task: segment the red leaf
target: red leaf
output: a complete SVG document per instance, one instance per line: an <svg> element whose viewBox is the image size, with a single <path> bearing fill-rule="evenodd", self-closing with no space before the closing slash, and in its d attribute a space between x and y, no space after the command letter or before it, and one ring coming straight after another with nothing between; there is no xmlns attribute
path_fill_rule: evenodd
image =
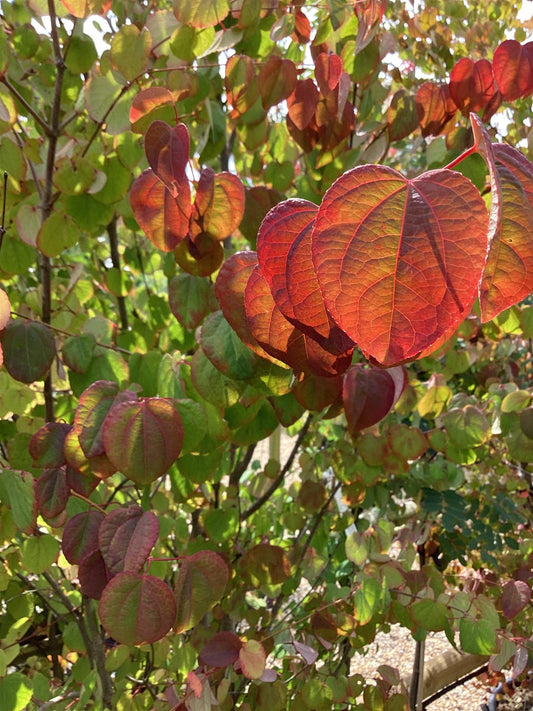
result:
<svg viewBox="0 0 533 711"><path fill-rule="evenodd" d="M174 598L171 589L164 581L154 576L123 572L112 578L102 593L98 609L100 619L107 633L120 643L131 645L137 645L158 641L171 629L176 613Z"/></svg>
<svg viewBox="0 0 533 711"><path fill-rule="evenodd" d="M336 403L342 399L343 381L343 376L341 375L334 377L322 377L310 374L305 376L300 380L295 382L292 388L295 397L300 404L306 409L319 412L325 408Z"/></svg>
<svg viewBox="0 0 533 711"><path fill-rule="evenodd" d="M199 664L215 667L225 667L234 663L239 658L239 652L242 647L242 642L238 636L232 632L219 632L214 635L204 646L198 657Z"/></svg>
<svg viewBox="0 0 533 711"><path fill-rule="evenodd" d="M140 119L146 116L155 109L163 105L174 103L174 98L171 92L165 87L157 87L153 86L139 91L134 97L130 111L130 121L133 125Z"/></svg>
<svg viewBox="0 0 533 711"><path fill-rule="evenodd" d="M260 97L258 81L255 72L255 66L252 58L247 56L234 54L226 63L225 80L225 87L229 104L233 107L232 118L236 118L251 109ZM262 111L257 115L257 120L262 119Z"/></svg>
<svg viewBox="0 0 533 711"><path fill-rule="evenodd" d="M306 44L310 41L311 35L311 25L309 20L306 16L301 9L297 9L295 15L295 23L294 34L298 42L302 44Z"/></svg>
<svg viewBox="0 0 533 711"><path fill-rule="evenodd" d="M83 475L71 466L67 464L67 484L71 490L87 498L98 485L99 480L94 474L89 474Z"/></svg>
<svg viewBox="0 0 533 711"><path fill-rule="evenodd" d="M275 303L266 281L257 265L252 272L248 280L245 291L245 302L246 316L253 336L262 348L275 358L289 365L298 372L310 371L320 375L336 375L345 371L351 361L350 355L335 356L325 350L315 341L299 331L285 318Z"/></svg>
<svg viewBox="0 0 533 711"><path fill-rule="evenodd" d="M93 599L99 600L105 588L111 577L100 551L97 550L83 558L79 564L78 573L78 577L83 594Z"/></svg>
<svg viewBox="0 0 533 711"><path fill-rule="evenodd" d="M312 261L311 246L311 236L318 207L307 200L292 199L280 203L267 214L261 225L257 240L258 261L276 304L284 316L300 330L315 340L324 348L334 354L342 354L353 348L353 343L340 331L327 312L318 284Z"/></svg>
<svg viewBox="0 0 533 711"><path fill-rule="evenodd" d="M478 112L485 108L493 98L497 90L494 79L491 62L485 59L474 62L466 57L459 60L453 68L451 73L449 86L451 98L465 116L470 112Z"/></svg>
<svg viewBox="0 0 533 711"><path fill-rule="evenodd" d="M354 4L355 10L358 20L358 31L356 41L356 53L358 53L370 43L375 35L387 7L387 0L357 0Z"/></svg>
<svg viewBox="0 0 533 711"><path fill-rule="evenodd" d="M173 198L177 198L184 190L184 184L189 185L185 173L189 157L189 134L185 124L179 124L173 127L162 121L154 121L149 127L145 136L145 152L150 166L155 174L164 184Z"/></svg>
<svg viewBox="0 0 533 711"><path fill-rule="evenodd" d="M430 82L425 82L419 89L416 95L416 107L419 121L423 136L434 135L438 135L444 132L453 126L456 111L456 107L450 96L449 87L440 86Z"/></svg>
<svg viewBox="0 0 533 711"><path fill-rule="evenodd" d="M99 528L99 547L109 572L113 575L123 571L140 572L150 553L157 539L159 531L159 522L156 515L150 511L143 511L137 504L126 508L115 509L106 515Z"/></svg>
<svg viewBox="0 0 533 711"><path fill-rule="evenodd" d="M190 233L193 240L199 233L207 233L216 240L222 241L231 235L238 227L244 214L245 194L243 185L238 177L228 172L216 174L211 168L204 168L201 173L198 184L191 219Z"/></svg>
<svg viewBox="0 0 533 711"><path fill-rule="evenodd" d="M394 94L387 112L388 131L390 142L398 141L410 135L418 126L418 117L415 97L407 93L405 89L400 89Z"/></svg>
<svg viewBox="0 0 533 711"><path fill-rule="evenodd" d="M400 396L406 383L406 372L404 368L399 367L388 370L357 364L348 370L344 377L343 396L344 407L350 434L354 436L361 430L372 426L380 421L386 416Z"/></svg>
<svg viewBox="0 0 533 711"><path fill-rule="evenodd" d="M469 180L460 174L449 170L431 171L411 180L391 169L381 166L363 166L349 171L336 181L326 193L316 219L313 235L313 259L326 307L341 329L378 363L389 366L413 359L439 339L448 329L459 324L474 302L485 259L488 216L483 199Z"/></svg>
<svg viewBox="0 0 533 711"><path fill-rule="evenodd" d="M531 590L527 582L517 580L509 580L504 586L501 601L503 614L508 619L512 619L517 615L530 603L531 597Z"/></svg>
<svg viewBox="0 0 533 711"><path fill-rule="evenodd" d="M287 99L288 111L288 116L298 130L303 131L311 122L317 108L319 97L319 91L311 78L298 81L293 92Z"/></svg>
<svg viewBox="0 0 533 711"><path fill-rule="evenodd" d="M492 146L501 204L501 222L492 240L480 290L480 301L482 321L489 321L505 309L527 297L533 290L533 243L531 239L533 232L533 166L518 150L503 144L497 144Z"/></svg>
<svg viewBox="0 0 533 711"><path fill-rule="evenodd" d="M320 53L315 60L315 78L321 93L325 96L337 87L343 71L343 67L341 58L335 54Z"/></svg>
<svg viewBox="0 0 533 711"><path fill-rule="evenodd" d="M295 88L297 80L297 72L295 64L290 60L279 57L274 55L270 55L267 60L261 67L258 77L258 82L263 108L268 109L277 105L288 98Z"/></svg>
<svg viewBox="0 0 533 711"><path fill-rule="evenodd" d="M99 550L98 531L101 523L104 518L104 514L98 510L91 509L91 510L77 514L70 519L66 524L63 532L62 543L63 552L68 562L72 564L79 564L83 559Z"/></svg>
<svg viewBox="0 0 533 711"><path fill-rule="evenodd" d="M31 438L28 449L31 457L34 461L35 466L50 467L60 467L65 464L64 447L65 437L72 427L65 423L58 423L52 422L46 424L37 431Z"/></svg>
<svg viewBox="0 0 533 711"><path fill-rule="evenodd" d="M103 439L106 454L114 466L133 481L139 484L148 484L164 474L180 454L183 440L183 426L181 418L171 399L151 397L138 402L127 402L121 403L112 408L105 419Z"/></svg>
<svg viewBox="0 0 533 711"><path fill-rule="evenodd" d="M45 469L35 483L35 488L38 507L41 514L45 519L52 519L63 511L67 504L70 494L70 490L67 483L65 469L62 467L58 468Z"/></svg>
<svg viewBox="0 0 533 711"><path fill-rule="evenodd" d="M151 169L146 169L133 183L130 192L130 203L135 219L152 243L159 249L167 252L172 250L188 235L189 219L191 213L190 188L188 181L181 183L177 198L173 198L170 192L154 173Z"/></svg>
<svg viewBox="0 0 533 711"><path fill-rule="evenodd" d="M500 91L504 99L508 101L513 101L519 98L528 96L533 90L533 41L522 46L518 41L510 39L501 43L495 51L493 59L493 72Z"/></svg>

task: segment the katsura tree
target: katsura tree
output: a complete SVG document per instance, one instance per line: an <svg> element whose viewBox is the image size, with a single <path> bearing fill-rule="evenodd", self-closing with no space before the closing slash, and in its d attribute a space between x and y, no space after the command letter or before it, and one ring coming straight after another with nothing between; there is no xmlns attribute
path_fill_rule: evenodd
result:
<svg viewBox="0 0 533 711"><path fill-rule="evenodd" d="M3 172L0 236L0 465L0 699L2 708L237 709L404 709L418 706L422 642L431 632L444 631L452 645L522 679L533 666L532 578L533 352L533 175L530 113L533 90L533 44L513 2L483 3L455 0L410 4L377 0L325 3L242 0L174 0L174 4L95 0L17 0L2 3L0 43L0 167ZM410 689L394 667L380 666L373 680L358 674L358 661L378 634L397 622L410 630L419 654ZM290 436L280 449L280 427Z"/></svg>

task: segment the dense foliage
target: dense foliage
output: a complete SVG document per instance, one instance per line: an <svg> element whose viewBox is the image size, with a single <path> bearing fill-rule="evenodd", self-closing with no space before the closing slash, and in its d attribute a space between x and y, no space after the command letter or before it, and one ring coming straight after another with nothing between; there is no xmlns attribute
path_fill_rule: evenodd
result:
<svg viewBox="0 0 533 711"><path fill-rule="evenodd" d="M494 673L506 668L519 680L533 667L533 538L531 530L533 483L533 148L532 144L533 44L513 2L330 0L324 4L272 0L180 0L152 3L118 0L13 0L0 6L0 168L4 173L0 235L0 561L0 708L15 711L28 707L209 710L414 709L417 686L407 689L396 669L381 666L377 680L357 674L357 661L378 633L397 623L411 630L414 645L436 630L466 653L486 655ZM290 434L280 449L280 425Z"/></svg>

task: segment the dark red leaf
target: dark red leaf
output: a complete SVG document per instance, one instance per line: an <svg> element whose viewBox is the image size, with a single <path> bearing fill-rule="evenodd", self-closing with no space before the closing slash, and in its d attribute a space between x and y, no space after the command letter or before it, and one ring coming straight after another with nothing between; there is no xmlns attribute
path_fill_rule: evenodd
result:
<svg viewBox="0 0 533 711"><path fill-rule="evenodd" d="M185 173L189 158L189 135L185 124L179 124L173 127L162 121L154 121L149 127L145 136L145 152L150 166L155 174L164 184L173 198L177 198L184 190L184 184L189 184Z"/></svg>
<svg viewBox="0 0 533 711"><path fill-rule="evenodd" d="M71 490L87 498L98 485L100 480L94 475L89 473L85 475L79 472L68 464L66 469L67 475L67 484Z"/></svg>
<svg viewBox="0 0 533 711"><path fill-rule="evenodd" d="M343 376L341 375L334 377L321 377L310 373L294 383L292 390L298 402L306 409L318 412L329 406L334 404L342 399L343 381Z"/></svg>
<svg viewBox="0 0 533 711"><path fill-rule="evenodd" d="M503 613L506 618L511 619L520 613L531 601L531 589L527 582L517 580L509 580L504 586L501 600Z"/></svg>
<svg viewBox="0 0 533 711"><path fill-rule="evenodd" d="M9 374L16 380L25 383L30 383L44 378L49 371L56 353L54 337L51 330L41 323L18 318L9 321L0 335L0 341L3 351L4 365Z"/></svg>
<svg viewBox="0 0 533 711"><path fill-rule="evenodd" d="M453 68L450 75L450 82L449 86L451 98L465 116L470 112L479 112L486 107L493 98L497 90L493 74L491 62L485 59L481 59L475 62L466 57L459 60Z"/></svg>
<svg viewBox="0 0 533 711"><path fill-rule="evenodd" d="M34 461L35 466L50 467L60 467L65 464L64 447L65 437L72 427L65 423L54 422L46 424L37 431L32 437L29 444L29 451L30 455Z"/></svg>
<svg viewBox="0 0 533 711"><path fill-rule="evenodd" d="M231 235L238 227L244 214L245 194L243 185L238 177L228 172L216 174L211 168L204 168L201 173L197 188L191 219L190 232L192 240L200 233L206 233L218 241L222 241Z"/></svg>
<svg viewBox="0 0 533 711"><path fill-rule="evenodd" d="M99 550L98 530L104 517L103 513L92 508L91 510L77 514L70 519L65 526L62 539L62 547L64 555L68 562L72 564L79 564L83 559Z"/></svg>
<svg viewBox="0 0 533 711"><path fill-rule="evenodd" d="M152 243L159 249L167 252L172 250L188 235L189 219L191 213L190 186L187 180L181 183L178 195L175 199L170 192L151 169L146 169L134 182L130 191L130 203L135 219Z"/></svg>
<svg viewBox="0 0 533 711"><path fill-rule="evenodd" d="M231 665L238 659L240 650L242 646L242 642L238 636L232 632L218 632L203 647L198 659L199 664L215 667L225 667Z"/></svg>
<svg viewBox="0 0 533 711"><path fill-rule="evenodd" d="M380 421L386 416L400 396L406 383L406 373L404 368L399 367L388 370L358 364L351 367L344 376L343 395L344 408L350 434L354 436L361 430L372 426Z"/></svg>
<svg viewBox="0 0 533 711"><path fill-rule="evenodd" d="M178 634L190 629L200 622L203 617L221 598L224 593L229 577L229 570L222 557L212 551L202 550L184 558L177 577L174 591L177 613L174 628Z"/></svg>
<svg viewBox="0 0 533 711"><path fill-rule="evenodd" d="M354 4L355 12L358 19L358 31L356 41L356 53L358 53L371 42L377 31L387 7L387 0L358 0Z"/></svg>
<svg viewBox="0 0 533 711"><path fill-rule="evenodd" d="M504 99L508 101L513 101L519 98L528 96L533 90L533 41L522 46L517 40L509 39L501 43L495 51L493 59L493 72L499 89Z"/></svg>
<svg viewBox="0 0 533 711"><path fill-rule="evenodd" d="M105 587L112 577L107 569L103 558L100 551L96 550L81 560L78 570L78 577L83 594L93 599L99 600Z"/></svg>
<svg viewBox="0 0 533 711"><path fill-rule="evenodd" d="M159 522L156 515L150 511L143 511L138 505L133 505L127 508L116 509L106 515L99 528L99 547L109 572L113 575L123 571L140 572L157 540L159 529Z"/></svg>
<svg viewBox="0 0 533 711"><path fill-rule="evenodd" d="M35 488L39 511L45 519L50 519L55 517L61 513L66 507L70 494L70 489L67 483L65 467L56 467L58 468L45 469L36 481Z"/></svg>
<svg viewBox="0 0 533 711"><path fill-rule="evenodd" d="M298 130L303 131L311 122L317 108L319 97L319 92L313 80L311 78L298 81L293 92L287 99L288 111L288 116Z"/></svg>
<svg viewBox="0 0 533 711"><path fill-rule="evenodd" d="M171 589L163 580L151 575L142 575L130 572L122 572L112 578L103 591L98 608L100 619L107 633L120 643L131 645L139 645L145 643L152 643L162 638L171 629L176 613L174 598Z"/></svg>
<svg viewBox="0 0 533 711"><path fill-rule="evenodd" d="M488 215L483 199L469 180L460 174L449 170L431 171L411 180L389 168L381 166L363 166L347 172L327 191L318 212L312 237L313 260L326 307L339 326L361 349L383 365L390 366L415 358L434 343L449 329L459 324L474 303L486 255Z"/></svg>

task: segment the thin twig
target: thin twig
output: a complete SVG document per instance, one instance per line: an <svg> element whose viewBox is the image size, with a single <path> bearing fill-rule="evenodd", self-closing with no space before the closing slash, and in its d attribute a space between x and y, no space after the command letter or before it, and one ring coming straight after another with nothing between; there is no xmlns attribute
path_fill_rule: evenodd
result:
<svg viewBox="0 0 533 711"><path fill-rule="evenodd" d="M5 170L3 177L4 186L3 187L3 198L2 213L0 231L0 249L1 249L3 241L4 236L6 232L5 221L6 208L7 190L7 186L8 174Z"/></svg>
<svg viewBox="0 0 533 711"><path fill-rule="evenodd" d="M42 116L36 112L26 100L10 82L4 74L0 79L0 82L4 84L10 93L24 108L35 120L42 128L47 136L51 135L50 127Z"/></svg>

